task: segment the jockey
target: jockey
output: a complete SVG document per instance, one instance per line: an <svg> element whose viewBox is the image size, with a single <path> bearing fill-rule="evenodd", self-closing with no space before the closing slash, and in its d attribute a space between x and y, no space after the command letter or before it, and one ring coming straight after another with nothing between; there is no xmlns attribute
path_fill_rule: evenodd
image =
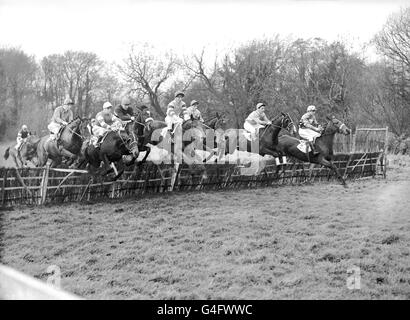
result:
<svg viewBox="0 0 410 320"><path fill-rule="evenodd" d="M93 133L94 139L92 139L94 146L97 147L100 140L104 135L107 132L120 129L122 125L119 119L113 115L112 110L112 104L109 102L105 102L103 105L103 110L98 113L95 118L95 122L92 127L92 131Z"/></svg>
<svg viewBox="0 0 410 320"><path fill-rule="evenodd" d="M256 110L250 113L246 119L244 125L244 129L251 133L251 136L252 140L256 139L258 135L259 131L260 128L264 128L266 125L271 124L271 122L267 117L265 113L265 107L266 107L264 103L258 103L256 106Z"/></svg>
<svg viewBox="0 0 410 320"><path fill-rule="evenodd" d="M311 147L314 154L318 153L315 147L315 139L320 136L322 131L322 127L318 124L315 116L316 108L313 104L307 107L307 111L301 118L299 124L299 133L300 137L308 141L309 141Z"/></svg>
<svg viewBox="0 0 410 320"><path fill-rule="evenodd" d="M122 98L121 104L117 106L114 110L114 114L121 122L124 127L129 121L134 121L135 119L133 110L131 106L131 101L129 97L126 96Z"/></svg>
<svg viewBox="0 0 410 320"><path fill-rule="evenodd" d="M19 150L24 141L25 143L27 139L31 134L28 130L28 128L26 124L22 125L21 130L18 132L16 142L17 140L16 149L17 150Z"/></svg>
<svg viewBox="0 0 410 320"><path fill-rule="evenodd" d="M175 99L168 104L168 106L166 114L165 121L170 132L172 136L175 129L175 125L182 124L183 120L181 117L184 113L186 109L186 107L185 102L181 101L184 96L184 92L178 91L175 95Z"/></svg>
<svg viewBox="0 0 410 320"><path fill-rule="evenodd" d="M70 98L66 98L63 105L58 107L55 109L52 117L51 122L48 126L49 132L50 130L51 136L50 134L51 139L55 140L57 139L57 135L61 127L66 125L70 122L73 121L73 113L71 109L71 107L74 103L73 102Z"/></svg>
<svg viewBox="0 0 410 320"><path fill-rule="evenodd" d="M202 121L200 122L204 122L201 113L197 108L199 104L199 102L195 100L192 100L190 106L191 107L188 107L183 115L184 119L184 121L190 120L192 115L192 119Z"/></svg>

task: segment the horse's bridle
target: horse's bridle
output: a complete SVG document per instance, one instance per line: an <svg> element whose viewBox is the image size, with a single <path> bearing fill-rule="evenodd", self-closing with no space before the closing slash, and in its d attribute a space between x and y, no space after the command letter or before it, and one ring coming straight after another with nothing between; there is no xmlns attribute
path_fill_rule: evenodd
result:
<svg viewBox="0 0 410 320"><path fill-rule="evenodd" d="M272 123L266 126L260 138L262 138L264 135L266 131L270 126L278 128L283 128L287 130L289 131L291 125L294 125L293 121L290 116L289 114L284 114L286 115L282 115L283 117L281 121L281 125L280 126L273 124L273 120L274 122L279 116L276 117L271 120ZM286 127L286 128L284 127L284 123L285 119L289 119L290 121Z"/></svg>
<svg viewBox="0 0 410 320"><path fill-rule="evenodd" d="M72 129L69 127L68 126L70 123L75 121L76 119L72 121L66 125L65 126L64 128L66 128L72 133L76 135L82 139L83 141L85 138L85 137L76 132ZM81 125L82 121L83 120L79 118L80 121L79 126Z"/></svg>
<svg viewBox="0 0 410 320"><path fill-rule="evenodd" d="M130 152L131 152L132 146L136 143L138 148L138 134L136 138L135 135L135 134L133 130L132 129L130 133L132 134L132 135L134 139L129 145L128 147L127 143L124 140L122 136L121 135L121 130L118 130L117 132L120 138L124 145L128 150ZM132 122L137 123L135 120ZM129 136L129 132L128 135ZM131 138L127 138L129 139Z"/></svg>
<svg viewBox="0 0 410 320"><path fill-rule="evenodd" d="M344 127L348 128L347 127L344 123L337 119L331 119L328 123L330 122L337 127L339 133L342 133L342 128ZM327 124L326 126L323 130L323 134L322 132L321 136L330 135L330 133L326 133L326 130L328 126ZM336 120L336 123L333 121Z"/></svg>

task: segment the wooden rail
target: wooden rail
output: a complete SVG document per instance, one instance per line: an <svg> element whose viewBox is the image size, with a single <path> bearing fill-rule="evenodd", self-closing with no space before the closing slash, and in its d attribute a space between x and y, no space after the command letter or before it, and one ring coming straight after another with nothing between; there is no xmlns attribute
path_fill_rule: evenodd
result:
<svg viewBox="0 0 410 320"><path fill-rule="evenodd" d="M288 163L278 166L274 159L261 162L256 166L247 166L235 164L210 164L189 166L185 164L161 164L147 163L139 167L135 166L126 170L120 179L114 182L108 177L94 176L73 170L57 170L44 168L30 168L20 169L0 168L1 194L0 198L3 207L24 204L28 205L39 204L98 200L110 198L118 198L143 195L149 193L157 193L174 191L234 189L262 186L281 185L302 183L308 180L321 182L334 180L336 176L328 169L317 165L312 168L310 164L288 159ZM347 179L356 179L366 177L373 177L379 172L386 172L379 169L382 152L365 152L349 154L335 154L333 163L339 168L339 172Z"/></svg>

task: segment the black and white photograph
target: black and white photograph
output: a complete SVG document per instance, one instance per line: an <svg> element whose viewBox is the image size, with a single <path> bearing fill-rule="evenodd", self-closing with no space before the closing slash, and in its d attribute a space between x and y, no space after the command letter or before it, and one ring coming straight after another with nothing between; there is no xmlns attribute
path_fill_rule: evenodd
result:
<svg viewBox="0 0 410 320"><path fill-rule="evenodd" d="M254 316L259 314L257 301L287 300L410 300L410 0L100 0L0 0L0 300L108 300L157 301L149 309L147 318L176 317Z"/></svg>

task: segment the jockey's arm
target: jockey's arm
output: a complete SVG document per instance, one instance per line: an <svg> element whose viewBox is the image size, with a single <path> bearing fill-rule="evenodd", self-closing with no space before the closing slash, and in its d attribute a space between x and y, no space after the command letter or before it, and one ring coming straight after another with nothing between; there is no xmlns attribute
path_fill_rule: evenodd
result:
<svg viewBox="0 0 410 320"><path fill-rule="evenodd" d="M68 122L72 122L74 118L74 116L72 110L70 110L68 120Z"/></svg>
<svg viewBox="0 0 410 320"><path fill-rule="evenodd" d="M61 118L61 114L59 108L56 108L54 111L53 117L52 117L55 123L57 123L63 125L68 124L63 120Z"/></svg>
<svg viewBox="0 0 410 320"><path fill-rule="evenodd" d="M301 119L301 123L302 123L304 128L306 128L316 131L318 131L318 128L309 122L309 116L310 118L309 114L304 114L306 115L303 115Z"/></svg>
<svg viewBox="0 0 410 320"><path fill-rule="evenodd" d="M109 125L104 121L104 117L102 115L98 114L97 113L96 120L96 124L102 127L103 128L108 129L109 127Z"/></svg>
<svg viewBox="0 0 410 320"><path fill-rule="evenodd" d="M271 122L267 117L265 113L263 113L261 117L262 117L261 122L262 120L262 124L270 124Z"/></svg>

